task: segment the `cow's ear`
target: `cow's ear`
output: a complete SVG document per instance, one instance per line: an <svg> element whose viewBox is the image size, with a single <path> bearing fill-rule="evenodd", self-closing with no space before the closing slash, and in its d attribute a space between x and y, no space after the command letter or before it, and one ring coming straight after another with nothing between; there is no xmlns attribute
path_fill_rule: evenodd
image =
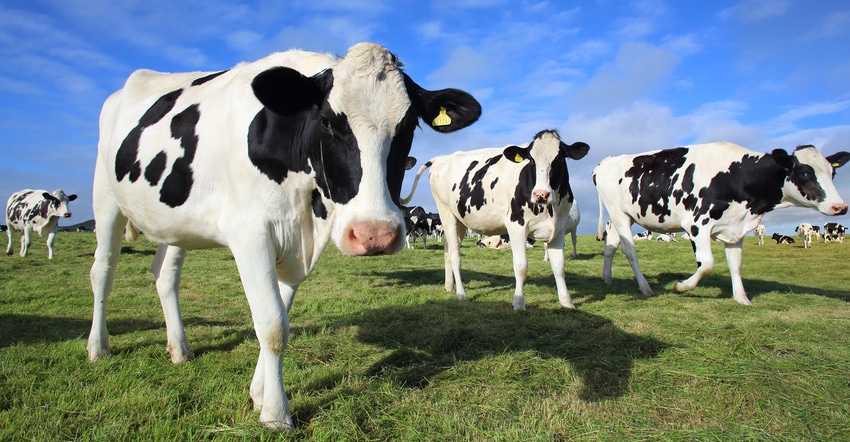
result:
<svg viewBox="0 0 850 442"><path fill-rule="evenodd" d="M288 116L321 104L326 94L328 77L332 75L331 71L327 70L308 78L292 68L278 66L267 70L259 74L253 79L251 86L255 96L265 107L278 114Z"/></svg>
<svg viewBox="0 0 850 442"><path fill-rule="evenodd" d="M42 195L43 198L47 200L56 199L54 196L47 192L43 192Z"/></svg>
<svg viewBox="0 0 850 442"><path fill-rule="evenodd" d="M471 95L466 92L456 89L446 89L435 91L429 91L424 89L417 84L406 74L402 73L409 98L421 119L429 125L433 130L443 133L453 132L466 127L477 121L481 114L481 107L479 102Z"/></svg>
<svg viewBox="0 0 850 442"><path fill-rule="evenodd" d="M504 156L509 160L515 163L520 163L526 159L530 159L530 148L524 148L512 145L505 148L503 152Z"/></svg>
<svg viewBox="0 0 850 442"><path fill-rule="evenodd" d="M405 164L405 170L409 170L413 168L416 164L417 160L415 157L408 156L406 159Z"/></svg>
<svg viewBox="0 0 850 442"><path fill-rule="evenodd" d="M829 161L833 168L838 168L842 166L850 160L850 153L842 151L834 154L826 158L828 162Z"/></svg>
<svg viewBox="0 0 850 442"><path fill-rule="evenodd" d="M561 141L560 147L561 151L565 157L570 158L574 160L579 160L585 157L589 150L589 145L583 142L578 142L568 145Z"/></svg>
<svg viewBox="0 0 850 442"><path fill-rule="evenodd" d="M781 167L786 170L791 170L793 167L793 160L784 149L774 149L771 154L775 162Z"/></svg>
<svg viewBox="0 0 850 442"><path fill-rule="evenodd" d="M68 198L69 201L73 201L77 199L77 195L75 194L71 194L73 195L69 195Z"/></svg>

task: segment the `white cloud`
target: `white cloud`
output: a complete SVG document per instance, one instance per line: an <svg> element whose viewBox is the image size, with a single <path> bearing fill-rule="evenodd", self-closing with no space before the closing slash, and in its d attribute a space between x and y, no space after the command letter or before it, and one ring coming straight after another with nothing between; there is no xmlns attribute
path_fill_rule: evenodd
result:
<svg viewBox="0 0 850 442"><path fill-rule="evenodd" d="M791 4L790 0L743 0L735 6L723 10L718 14L720 18L740 20L746 23L752 23L761 21L770 18L782 16L787 12Z"/></svg>
<svg viewBox="0 0 850 442"><path fill-rule="evenodd" d="M847 34L850 29L850 11L838 11L829 14L814 28L803 35L803 40L813 40L841 36Z"/></svg>
<svg viewBox="0 0 850 442"><path fill-rule="evenodd" d="M781 133L796 130L795 123L802 119L814 116L834 114L850 108L850 100L841 100L841 101L817 103L809 104L791 109L776 117L768 121L765 126L774 133Z"/></svg>
<svg viewBox="0 0 850 442"><path fill-rule="evenodd" d="M468 46L461 46L456 48L452 51L444 65L430 74L427 79L435 84L450 84L459 86L464 84L475 83L479 84L486 83L488 79L492 78L498 74L499 70L493 59L485 54Z"/></svg>

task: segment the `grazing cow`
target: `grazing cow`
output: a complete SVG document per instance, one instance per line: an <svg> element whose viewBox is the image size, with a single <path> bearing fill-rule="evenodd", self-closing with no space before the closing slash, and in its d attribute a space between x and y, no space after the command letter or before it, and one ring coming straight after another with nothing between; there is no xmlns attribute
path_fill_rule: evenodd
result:
<svg viewBox="0 0 850 442"><path fill-rule="evenodd" d="M809 248L812 244L813 229L811 224L804 222L795 228L795 231L800 237L803 241L804 248Z"/></svg>
<svg viewBox="0 0 850 442"><path fill-rule="evenodd" d="M764 240L766 233L766 228L764 225L760 224L754 229L755 236L757 237L758 245L762 245L764 244Z"/></svg>
<svg viewBox="0 0 850 442"><path fill-rule="evenodd" d="M676 233L661 233L656 236L656 241L661 242L679 242L676 238Z"/></svg>
<svg viewBox="0 0 850 442"><path fill-rule="evenodd" d="M813 225L812 228L812 233L815 239L822 239L822 236L820 230L821 229L820 226Z"/></svg>
<svg viewBox="0 0 850 442"><path fill-rule="evenodd" d="M307 277L331 240L344 255L369 255L398 252L404 245L404 224L398 201L407 158L419 119L438 132L452 132L475 122L480 114L480 105L470 94L454 89L425 91L401 70L399 60L383 46L362 42L351 47L344 58L295 50L280 53L221 72L168 74L137 70L122 88L106 100L100 118L100 137L93 185L97 244L91 278L94 296L93 323L86 350L93 361L109 355L105 309L121 246L121 234L128 220L159 245L152 268L166 320L167 350L175 364L192 358L179 313L178 288L186 249L227 246L233 254L253 317L260 353L249 392L255 408L261 410L259 420L271 428L288 429L293 425L282 376L282 356L289 338L289 310L298 287Z"/></svg>
<svg viewBox="0 0 850 442"><path fill-rule="evenodd" d="M420 206L414 206L410 207L402 207L403 214L407 233L406 240L406 247L411 250L415 245L415 239L418 237L422 238L423 245L423 249L427 249L426 237L430 232L430 219L426 211Z"/></svg>
<svg viewBox="0 0 850 442"><path fill-rule="evenodd" d="M574 198L570 187L566 159L580 160L588 153L589 146L581 141L567 146L555 130L545 130L536 134L529 145L482 149L437 157L432 159L419 169L410 195L404 201L409 201L415 191L418 180L426 168L430 167L430 185L445 231L445 289L451 292L455 281L457 300L467 299L460 277L460 243L468 229L487 235L509 234L516 284L512 305L517 310L525 310L523 287L527 271L526 238L547 242L551 250L550 263L556 282L559 300L564 307L573 308L564 277L564 237L569 214Z"/></svg>
<svg viewBox="0 0 850 442"><path fill-rule="evenodd" d="M8 245L5 253L10 256L13 252L12 235L13 231L22 231L20 256L25 257L28 253L28 247L31 243L31 237L33 230L41 236L47 233L48 259L55 258L54 249L55 235L58 229L58 222L60 218L67 218L72 216L68 204L77 198L77 194L67 195L61 190L57 189L52 194L42 190L34 190L26 189L12 194L7 202L6 215Z"/></svg>
<svg viewBox="0 0 850 442"><path fill-rule="evenodd" d="M850 153L841 152L826 158L812 146L800 146L790 155L780 148L769 154L757 153L729 143L706 144L603 159L593 172L593 181L597 188L600 200L599 230L602 230L602 204L608 209L613 229L620 234L608 236L604 254L603 281L610 286L613 254L621 244L642 293L650 297L653 292L639 268L631 233L631 225L635 223L657 232L685 231L690 233L698 270L689 278L674 285L676 293L694 289L699 281L713 269L712 238L723 242L731 276L734 300L743 304L750 305L741 280L743 235L755 228L767 212L792 205L813 208L827 215L839 215L847 212L848 206L841 198L832 181L834 170L850 160Z"/></svg>
<svg viewBox="0 0 850 442"><path fill-rule="evenodd" d="M794 244L795 240L792 238L788 236L775 233L772 236L772 237L776 242L778 244Z"/></svg>
<svg viewBox="0 0 850 442"><path fill-rule="evenodd" d="M838 223L824 223L824 242L836 242L843 243L844 241L845 227Z"/></svg>
<svg viewBox="0 0 850 442"><path fill-rule="evenodd" d="M644 231L633 235L633 239L634 241L645 240L652 240L653 236L652 232L650 231Z"/></svg>

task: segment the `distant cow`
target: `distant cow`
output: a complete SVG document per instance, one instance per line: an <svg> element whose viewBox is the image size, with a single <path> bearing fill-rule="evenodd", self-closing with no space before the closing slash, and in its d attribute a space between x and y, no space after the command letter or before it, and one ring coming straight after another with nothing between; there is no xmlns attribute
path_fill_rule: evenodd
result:
<svg viewBox="0 0 850 442"><path fill-rule="evenodd" d="M439 132L451 132L472 124L480 116L480 105L471 95L456 89L424 90L403 71L398 58L383 47L369 42L353 45L344 58L295 50L280 53L221 72L164 74L145 70L133 72L122 89L107 98L100 116L100 134L93 189L97 245L91 276L94 299L93 322L86 349L92 362L109 355L105 309L121 246L121 234L128 220L159 245L152 268L164 313L168 339L167 350L175 364L192 358L179 310L178 289L186 249L228 247L234 257L248 302L259 346L259 356L249 393L262 424L277 429L290 429L293 423L282 377L283 355L290 334L289 313L297 288L308 277L331 240L344 255L361 256L396 252L404 248L404 224L398 201L407 159L419 121Z"/></svg>
<svg viewBox="0 0 850 442"><path fill-rule="evenodd" d="M776 242L778 244L794 244L795 240L792 238L788 236L775 233L772 236L772 237Z"/></svg>
<svg viewBox="0 0 850 442"><path fill-rule="evenodd" d="M843 243L844 241L845 227L838 223L824 223L824 242L836 242Z"/></svg>
<svg viewBox="0 0 850 442"><path fill-rule="evenodd" d="M547 242L551 252L549 258L556 283L560 303L565 307L574 308L566 285L564 271L564 237L569 214L574 198L570 185L566 158L579 160L587 154L589 146L581 141L570 145L563 143L555 130L545 130L536 134L530 144L476 150L435 157L419 169L411 194L403 202L411 198L422 172L430 166L430 186L446 233L445 290L452 291L456 282L456 295L459 300L467 299L461 280L460 242L468 229L487 235L509 234L516 284L512 305L517 310L525 310L523 287L527 272L526 238Z"/></svg>
<svg viewBox="0 0 850 442"><path fill-rule="evenodd" d="M427 249L426 237L430 234L430 220L426 211L420 206L414 206L410 207L402 207L407 234L406 241L406 245L409 250L415 248L415 239L418 237L422 238L423 248Z"/></svg>
<svg viewBox="0 0 850 442"><path fill-rule="evenodd" d="M844 215L848 209L832 182L834 171L850 159L850 153L841 152L826 158L812 146L799 146L790 156L785 150L777 149L770 154L757 153L730 143L711 143L604 159L593 172L593 181L597 188L600 200L599 230L602 231L602 204L608 210L613 228L620 234L608 236L604 253L603 282L612 284L611 270L614 253L621 244L642 293L647 297L654 294L640 270L631 232L633 222L656 232L690 232L698 269L690 278L674 285L676 293L694 289L701 278L710 273L714 265L711 244L712 238L723 242L732 280L733 296L737 302L749 305L741 277L743 237L758 225L765 214L775 209L794 205L813 208L827 215Z"/></svg>
<svg viewBox="0 0 850 442"><path fill-rule="evenodd" d="M26 189L12 194L8 200L6 208L6 217L8 242L6 254L10 256L13 252L12 237L12 231L22 231L20 256L25 257L28 253L28 247L31 243L31 235L33 231L42 236L47 232L48 259L54 259L54 243L55 235L58 229L58 222L60 218L67 218L72 216L68 204L77 198L77 194L67 195L61 190L57 189L52 194L42 190L34 190Z"/></svg>
<svg viewBox="0 0 850 442"><path fill-rule="evenodd" d="M679 242L676 238L676 233L661 233L656 236L656 241L661 242Z"/></svg>
<svg viewBox="0 0 850 442"><path fill-rule="evenodd" d="M476 245L480 248L505 249L510 248L510 239L505 237L508 235L492 235L483 237L477 241Z"/></svg>
<svg viewBox="0 0 850 442"><path fill-rule="evenodd" d="M652 240L653 236L652 232L650 231L645 231L636 234L632 237L634 241L647 240Z"/></svg>
<svg viewBox="0 0 850 442"><path fill-rule="evenodd" d="M803 241L804 248L809 248L812 244L812 237L814 232L811 223L802 223L794 229L798 235Z"/></svg>
<svg viewBox="0 0 850 442"><path fill-rule="evenodd" d="M762 245L764 244L764 240L766 233L766 227L763 225L759 224L754 230L755 236L757 237L758 245Z"/></svg>

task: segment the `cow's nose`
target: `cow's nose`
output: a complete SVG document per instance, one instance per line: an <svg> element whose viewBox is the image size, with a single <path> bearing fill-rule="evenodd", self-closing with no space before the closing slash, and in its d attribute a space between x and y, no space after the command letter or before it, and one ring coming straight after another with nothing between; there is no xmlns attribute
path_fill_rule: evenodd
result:
<svg viewBox="0 0 850 442"><path fill-rule="evenodd" d="M540 189L532 191L532 198L536 204L537 203L542 204L549 203L551 198L551 193L546 190L541 190Z"/></svg>
<svg viewBox="0 0 850 442"><path fill-rule="evenodd" d="M349 228L344 240L343 247L347 253L358 256L371 255L388 252L391 253L398 248L398 240L402 237L401 230L401 226L394 223L386 222L367 222L352 224Z"/></svg>
<svg viewBox="0 0 850 442"><path fill-rule="evenodd" d="M70 213L65 213L64 216L66 218L68 218L72 216L73 215L69 212ZM845 210L846 212L846 207Z"/></svg>
<svg viewBox="0 0 850 442"><path fill-rule="evenodd" d="M847 213L848 211L848 205L846 204L836 204L832 206L832 211L834 215L843 215Z"/></svg>

